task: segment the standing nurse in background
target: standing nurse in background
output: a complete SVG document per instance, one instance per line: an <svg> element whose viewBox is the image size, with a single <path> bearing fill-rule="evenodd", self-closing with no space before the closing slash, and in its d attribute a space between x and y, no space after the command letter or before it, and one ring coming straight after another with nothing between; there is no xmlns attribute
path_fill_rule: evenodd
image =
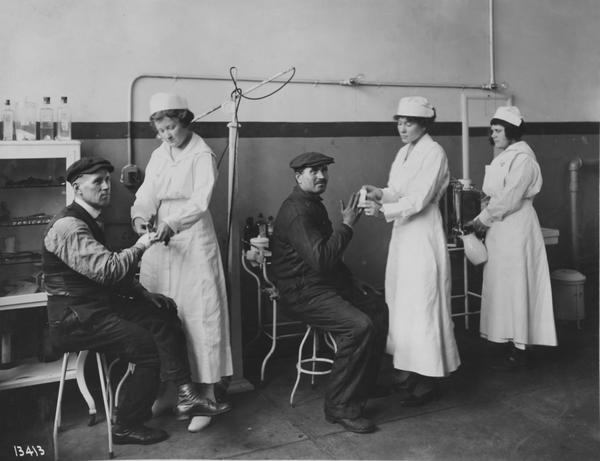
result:
<svg viewBox="0 0 600 461"><path fill-rule="evenodd" d="M406 97L401 99L395 117L401 138L405 145L398 153L392 165L387 188L382 189L372 186L364 186L367 191L366 214L383 214L386 220L394 224L389 248L385 280L385 296L389 309L389 331L386 349L393 357L395 389L402 394L405 406L421 405L438 397L438 378L447 376L458 368L460 361L454 335L451 314L451 285L449 256L438 202L449 184L449 173L446 155L442 147L429 136L428 131L435 119L435 109L425 97Z"/></svg>
<svg viewBox="0 0 600 461"><path fill-rule="evenodd" d="M498 108L491 121L491 141L498 152L490 165L487 165L482 189L488 198L486 206L472 222L475 231L486 234L485 242L488 253L488 260L484 267L483 276L480 331L483 338L496 343L512 343L510 350L500 363L493 364L493 369L512 370L527 366L525 345L538 345L557 346L549 270L542 232L533 204L533 199L540 191L542 184L541 172L534 153L528 144L521 140L524 126L522 115L516 106L503 106Z"/></svg>
<svg viewBox="0 0 600 461"><path fill-rule="evenodd" d="M140 235L155 225L158 239L165 243L154 245L152 251L146 252L141 262L140 282L150 290L161 293L174 299L187 337L190 365L194 382L203 384L199 390L217 406L230 406L219 386L214 385L233 373L230 343L228 311L225 282L219 247L211 215L208 209L217 173L214 154L202 138L193 132L190 127L194 115L188 108L186 99L173 93L156 93L150 100L150 120L162 143L152 154L146 169L144 182L136 193L136 199L130 212L135 231ZM194 417L188 429L194 432L210 423L209 417Z"/></svg>

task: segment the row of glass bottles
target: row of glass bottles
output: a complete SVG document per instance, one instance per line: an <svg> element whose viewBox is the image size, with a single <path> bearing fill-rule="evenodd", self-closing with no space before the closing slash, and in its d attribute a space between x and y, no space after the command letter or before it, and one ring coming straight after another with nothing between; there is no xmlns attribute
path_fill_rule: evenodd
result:
<svg viewBox="0 0 600 461"><path fill-rule="evenodd" d="M67 96L62 96L60 105L55 110L51 105L50 97L44 97L42 105L38 111L36 103L31 101L24 101L15 105L11 105L10 99L6 99L2 108L2 123L3 133L2 140L7 141L18 140L16 141L33 140L71 140L71 111L69 106ZM39 134L37 128L37 122L39 122ZM56 122L56 134L55 131L55 120Z"/></svg>

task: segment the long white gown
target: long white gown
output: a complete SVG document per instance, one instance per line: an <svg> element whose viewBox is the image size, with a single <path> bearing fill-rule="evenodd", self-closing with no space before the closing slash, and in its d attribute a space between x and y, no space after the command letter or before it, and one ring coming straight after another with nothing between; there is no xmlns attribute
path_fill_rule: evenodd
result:
<svg viewBox="0 0 600 461"><path fill-rule="evenodd" d="M557 344L554 319L549 270L542 232L533 204L533 199L542 187L542 176L535 155L527 143L520 141L511 145L497 156L486 168L483 186L483 192L491 198L478 217L482 222L490 227L486 235L485 242L488 253L488 260L484 267L483 277L480 331L482 337L497 343L512 342L523 345L530 344L553 346Z"/></svg>
<svg viewBox="0 0 600 461"><path fill-rule="evenodd" d="M409 145L404 146L397 155L392 165L387 188L383 189L382 211L388 222L393 221L393 228L387 260L385 288L386 301L389 308L389 331L386 351L393 355L394 368L434 377L446 376L459 367L460 361L453 330L453 322L451 318L451 285L449 257L441 215L438 204L448 185L449 175L446 155L442 147L425 133L409 154Z"/></svg>
<svg viewBox="0 0 600 461"><path fill-rule="evenodd" d="M226 287L219 247L211 215L208 208L216 178L214 154L200 136L194 134L186 147L173 158L169 146L164 143L153 152L145 172L145 180L137 192L135 202L131 210L131 218L141 217L147 220L153 215L157 215L157 222L165 222L176 232L166 247L161 243L153 245L144 255L141 262L140 281L149 291L158 292L173 298L178 305L178 313L186 333L192 377L195 382L211 383L218 382L221 377L232 375L232 367Z"/></svg>

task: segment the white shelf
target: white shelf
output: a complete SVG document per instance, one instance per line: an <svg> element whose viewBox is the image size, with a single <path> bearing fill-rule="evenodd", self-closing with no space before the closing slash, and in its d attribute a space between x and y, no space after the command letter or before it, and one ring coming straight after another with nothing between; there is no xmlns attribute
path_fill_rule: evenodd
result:
<svg viewBox="0 0 600 461"><path fill-rule="evenodd" d="M17 388L30 386L59 381L62 362L62 358L53 362L40 362L36 359L27 359L20 362L20 364L12 368L0 370L0 391ZM66 379L76 379L75 368L76 361L74 355L69 361L66 375Z"/></svg>

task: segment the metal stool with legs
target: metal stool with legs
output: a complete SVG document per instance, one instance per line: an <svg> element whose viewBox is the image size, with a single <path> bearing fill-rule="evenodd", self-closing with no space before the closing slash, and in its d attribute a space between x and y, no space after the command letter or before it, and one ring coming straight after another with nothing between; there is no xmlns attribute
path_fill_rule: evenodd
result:
<svg viewBox="0 0 600 461"><path fill-rule="evenodd" d="M290 396L290 405L294 407L293 399L299 383L302 374L307 374L311 376L311 385L314 386L315 378L316 375L325 375L331 373L331 367L325 370L317 370L316 364L319 363L333 364L333 360L329 358L317 356L319 337L320 333L323 337L326 344L332 349L334 353L337 353L337 345L331 333L327 331L323 331L313 327L311 325L307 325L305 333L299 347L298 354L298 359L296 364L297 374L296 380ZM302 358L304 346L309 337L312 337L312 355L307 358ZM306 364L310 364L310 368L303 367Z"/></svg>
<svg viewBox="0 0 600 461"><path fill-rule="evenodd" d="M95 352L102 395L106 417L108 437L108 454L110 459L114 458L112 435L112 423L115 415L114 410L117 406L119 392L125 379L134 371L135 364L129 363L127 370L119 382L114 399L110 381L111 371L118 359L114 360L108 368L104 354L99 352ZM93 425L97 422L95 402L88 390L84 376L84 367L89 351L85 350L77 353L77 363L76 367L77 381L80 390L88 405L90 418L87 425ZM71 353L67 352L63 356L61 372L53 432L54 457L55 461L59 459L58 446L58 434L61 424L61 408L67 367Z"/></svg>

